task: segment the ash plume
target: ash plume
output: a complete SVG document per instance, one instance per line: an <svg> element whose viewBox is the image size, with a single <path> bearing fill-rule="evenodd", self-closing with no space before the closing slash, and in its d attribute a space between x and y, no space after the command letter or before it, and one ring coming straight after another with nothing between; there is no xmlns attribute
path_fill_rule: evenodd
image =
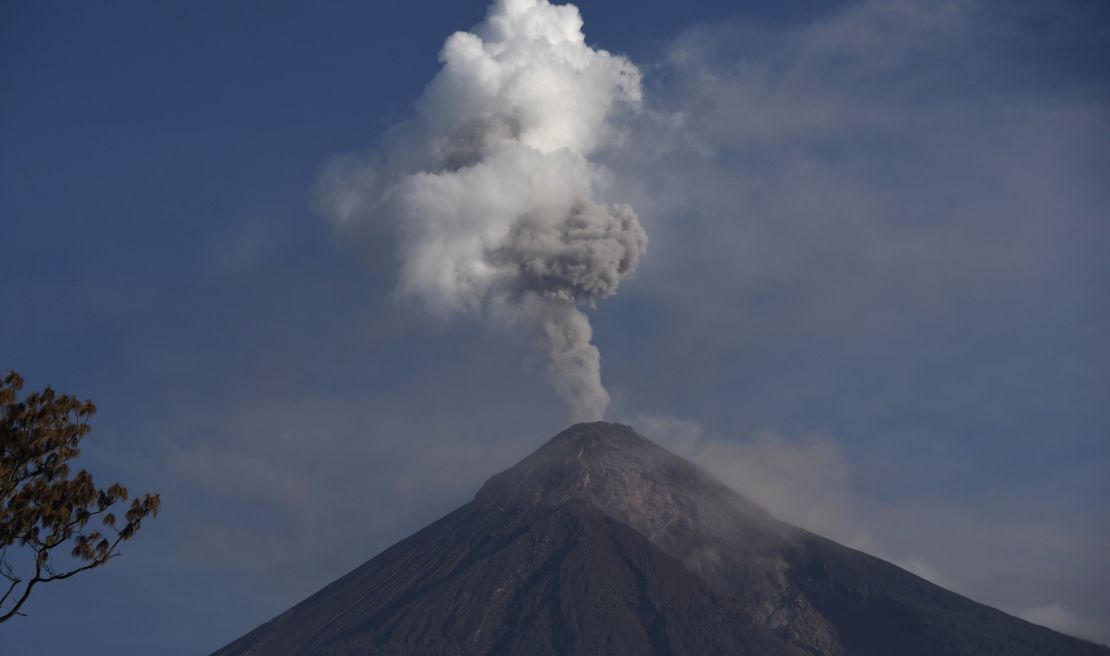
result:
<svg viewBox="0 0 1110 656"><path fill-rule="evenodd" d="M627 59L586 45L580 15L574 5L553 5L546 0L496 0L483 22L470 31L449 36L439 56L443 66L415 104L416 116L388 131L380 148L362 157L337 158L322 174L319 189L323 210L341 229L396 241L400 262L399 290L440 315L476 314L499 326L528 325L546 359L558 393L567 401L576 420L600 419L610 399L601 382L599 350L591 343L592 329L582 310L615 293L622 279L632 274L646 249L647 238L631 206L598 202L594 197L605 185L607 171L587 158L599 147L621 138L609 120L616 111L636 106L641 98L639 70Z"/></svg>

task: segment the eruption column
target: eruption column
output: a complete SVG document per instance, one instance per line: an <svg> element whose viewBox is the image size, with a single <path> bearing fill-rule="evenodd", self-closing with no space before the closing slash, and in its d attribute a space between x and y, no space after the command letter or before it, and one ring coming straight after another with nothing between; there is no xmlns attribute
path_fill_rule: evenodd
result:
<svg viewBox="0 0 1110 656"><path fill-rule="evenodd" d="M631 206L596 202L596 191L603 186L606 170L587 159L595 149L620 137L609 120L617 110L640 103L640 73L629 60L586 45L578 8L539 0L497 0L477 28L449 36L439 56L443 66L416 103L416 117L389 130L380 148L363 157L337 160L325 170L319 186L325 213L342 228L395 238L401 262L400 290L424 303L433 314L477 314L496 324L529 326L547 359L555 385L577 420L601 419L609 400L600 375L600 353L591 342L592 330L583 309L615 293L622 279L634 272L648 240Z"/></svg>

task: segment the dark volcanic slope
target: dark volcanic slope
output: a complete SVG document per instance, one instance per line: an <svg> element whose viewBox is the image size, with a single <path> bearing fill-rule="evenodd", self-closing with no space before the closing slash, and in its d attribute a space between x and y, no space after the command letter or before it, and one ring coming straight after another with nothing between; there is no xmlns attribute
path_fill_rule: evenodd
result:
<svg viewBox="0 0 1110 656"><path fill-rule="evenodd" d="M346 654L419 655L569 654L582 655L684 654L847 655L1110 655L1109 650L1035 626L942 589L896 567L778 521L695 466L620 425L599 423L572 426L512 468L491 478L470 503L386 551L278 617L216 653L220 655Z"/></svg>
<svg viewBox="0 0 1110 656"><path fill-rule="evenodd" d="M217 653L224 654L711 654L803 654L767 631L744 621L742 613L709 589L704 582L630 528L581 503L571 501L524 522L505 514L464 507L396 546L279 617Z"/></svg>

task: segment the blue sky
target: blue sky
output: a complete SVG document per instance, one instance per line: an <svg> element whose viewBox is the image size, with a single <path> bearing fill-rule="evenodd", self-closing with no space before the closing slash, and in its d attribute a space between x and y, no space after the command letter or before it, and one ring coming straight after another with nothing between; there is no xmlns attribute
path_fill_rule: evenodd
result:
<svg viewBox="0 0 1110 656"><path fill-rule="evenodd" d="M638 273L590 313L612 402L609 413L701 463L781 516L892 560L973 598L1080 635L1110 642L1110 507L1110 295L1108 85L1110 20L1099 2L634 3L580 2L588 43L629 56L643 74L643 108L622 123L627 139L595 156L613 176L605 199L633 204L652 241ZM18 369L32 388L48 385L94 400L100 409L84 463L100 480L163 493L163 510L109 567L36 591L24 617L0 630L3 653L208 653L466 500L485 478L521 457L567 424L566 414L527 338L474 321L440 322L395 294L397 259L389 243L353 240L316 213L311 195L321 170L336 154L367 152L401 119L439 68L436 55L447 35L481 21L485 3L42 3L0 8L0 244L0 367Z"/></svg>

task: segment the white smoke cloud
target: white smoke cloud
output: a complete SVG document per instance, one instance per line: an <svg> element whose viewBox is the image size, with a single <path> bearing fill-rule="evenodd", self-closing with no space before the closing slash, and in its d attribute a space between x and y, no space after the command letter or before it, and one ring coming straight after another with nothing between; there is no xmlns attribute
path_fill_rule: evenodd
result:
<svg viewBox="0 0 1110 656"><path fill-rule="evenodd" d="M851 547L886 556L857 514L851 495L848 464L834 440L822 434L790 439L774 431L764 431L745 440L727 439L707 432L699 422L668 416L643 414L630 419L630 423L650 439L706 469L724 483L764 508L777 518L834 539Z"/></svg>
<svg viewBox="0 0 1110 656"><path fill-rule="evenodd" d="M1028 609L1017 614L1018 616L1030 622L1066 633L1077 635L1083 633L1083 624L1073 611L1058 603L1054 603Z"/></svg>
<svg viewBox="0 0 1110 656"><path fill-rule="evenodd" d="M363 159L339 159L326 169L319 184L324 212L340 227L395 239L400 252L400 292L421 301L433 314L478 314L501 326L522 323L531 327L559 391L578 420L600 419L610 399L601 382L599 353L591 342L592 330L582 308L614 294L622 280L633 272L646 249L647 238L631 206L599 203L594 197L606 186L607 171L587 158L593 150L621 139L610 120L616 110L635 107L641 99L639 71L628 59L585 45L580 14L574 5L553 5L546 0L497 0L477 28L449 36L439 56L443 66L416 103L416 117L390 130L380 148Z"/></svg>

